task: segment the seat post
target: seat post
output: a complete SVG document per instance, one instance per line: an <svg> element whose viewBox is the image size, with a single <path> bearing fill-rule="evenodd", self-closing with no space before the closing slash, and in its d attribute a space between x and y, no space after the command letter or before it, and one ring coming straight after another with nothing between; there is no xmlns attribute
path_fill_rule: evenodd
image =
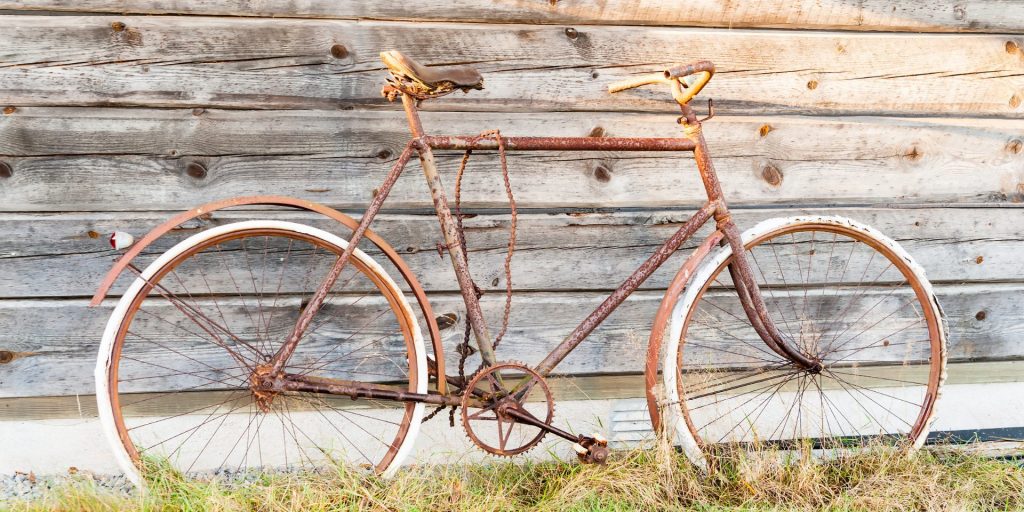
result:
<svg viewBox="0 0 1024 512"><path fill-rule="evenodd" d="M424 136L423 130L417 107L417 100L408 94L403 92L401 95L403 105L409 127L413 137L419 139Z"/></svg>

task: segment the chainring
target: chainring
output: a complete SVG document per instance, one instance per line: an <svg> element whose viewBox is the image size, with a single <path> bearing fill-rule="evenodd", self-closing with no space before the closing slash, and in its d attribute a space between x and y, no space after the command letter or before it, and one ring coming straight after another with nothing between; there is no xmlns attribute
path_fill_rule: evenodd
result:
<svg viewBox="0 0 1024 512"><path fill-rule="evenodd" d="M501 362L478 371L469 382L461 401L461 414L463 426L467 435L474 444L490 454L509 457L526 452L540 442L547 431L536 426L525 423L509 414L513 410L530 416L539 422L550 424L554 416L554 404L552 394L543 377L523 363L515 362Z"/></svg>

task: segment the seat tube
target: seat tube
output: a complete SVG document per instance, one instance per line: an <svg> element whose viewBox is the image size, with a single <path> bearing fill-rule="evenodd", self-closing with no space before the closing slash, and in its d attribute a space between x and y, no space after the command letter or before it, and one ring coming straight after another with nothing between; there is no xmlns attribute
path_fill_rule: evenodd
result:
<svg viewBox="0 0 1024 512"><path fill-rule="evenodd" d="M462 235L453 219L431 147L425 142L415 105L415 99L403 94L403 100L411 130L414 135L421 165L430 191L434 207L440 223L445 242L467 310L466 314L475 336L481 357L486 365L492 365L495 361L494 349L482 311L476 289L469 272L467 257L463 250Z"/></svg>

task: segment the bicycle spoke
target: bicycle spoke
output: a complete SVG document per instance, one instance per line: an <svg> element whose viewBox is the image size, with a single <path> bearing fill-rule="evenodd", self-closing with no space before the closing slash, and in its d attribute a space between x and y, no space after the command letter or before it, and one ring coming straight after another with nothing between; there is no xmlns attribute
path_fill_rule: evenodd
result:
<svg viewBox="0 0 1024 512"><path fill-rule="evenodd" d="M935 381L942 374L932 351L935 317L924 314L932 305L918 301L917 287L920 280L903 256L890 250L890 244L872 240L873 234L847 225L806 222L807 228L782 227L749 243L751 274L763 295L770 318L783 333L783 342L821 363L821 368L802 369L767 347L749 321L736 313L743 305L731 284L728 259L692 286L700 286L689 311L684 314L676 372L686 427L704 446L765 441L778 442L788 450L802 450L806 447L840 448L853 439L894 443L912 433L921 435L922 412L934 402Z"/></svg>
<svg viewBox="0 0 1024 512"><path fill-rule="evenodd" d="M122 395L115 416L123 424L126 407L151 415L118 427L125 442L131 441L141 452L170 454L171 465L183 472L274 467L339 463L329 451L342 446L353 458L349 461L376 471L384 470L404 443L415 415L411 404L367 399L354 408L343 405L336 397L262 389L256 369L263 369L294 327L298 314L292 305L314 294L320 277L342 252L342 248L301 230L290 231L275 223L273 228L240 229L203 239L151 272L146 295L136 302L129 326L121 332L118 380L112 394L134 389L157 391L134 397ZM361 253L355 254L300 340L285 368L289 372L332 381L350 381L362 386L380 384L403 392L420 389L409 366L415 362L414 345L401 327L415 321L395 301L404 301L404 293ZM191 396L203 401L176 408L174 404Z"/></svg>

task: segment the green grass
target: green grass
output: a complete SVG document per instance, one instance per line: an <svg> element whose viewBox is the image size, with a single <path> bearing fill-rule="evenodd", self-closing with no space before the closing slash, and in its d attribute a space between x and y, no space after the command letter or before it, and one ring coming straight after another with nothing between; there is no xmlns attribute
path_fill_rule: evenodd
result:
<svg viewBox="0 0 1024 512"><path fill-rule="evenodd" d="M15 511L57 510L234 511L453 510L693 510L706 511L735 510L1024 510L1024 470L1018 464L971 455L921 452L909 457L893 450L877 449L826 461L804 456L790 461L776 452L742 452L718 456L715 470L706 476L697 472L683 456L665 448L615 453L607 466L586 466L570 462L498 462L483 465L412 467L388 481L340 468L320 473L264 475L249 483L188 480L159 463L148 469L148 493L128 497L105 492L86 479L72 481L37 500L7 505Z"/></svg>

